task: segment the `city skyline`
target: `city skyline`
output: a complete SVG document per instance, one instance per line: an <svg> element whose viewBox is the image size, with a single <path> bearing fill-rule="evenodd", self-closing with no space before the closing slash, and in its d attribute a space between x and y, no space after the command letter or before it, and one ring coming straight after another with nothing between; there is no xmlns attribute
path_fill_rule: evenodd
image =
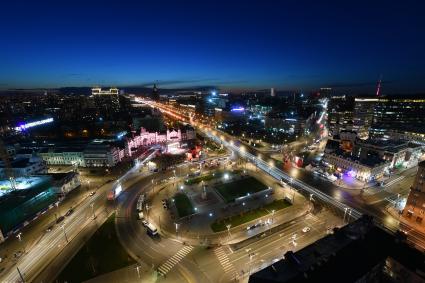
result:
<svg viewBox="0 0 425 283"><path fill-rule="evenodd" d="M224 4L191 2L184 6L173 3L139 3L91 2L82 6L75 2L60 6L55 2L33 3L24 1L17 3L3 3L3 11L10 11L1 19L5 43L1 47L0 89L74 87L99 85L132 86L151 86L155 81L163 88L190 88L204 86L213 86L225 90L255 90L273 87L280 90L310 91L324 86L350 93L375 93L377 81L382 78L382 93L416 93L425 91L425 83L422 79L425 65L425 56L422 51L425 46L423 34L425 22L420 13L423 3L418 1L406 5L382 2L349 4L345 3L317 3L306 1L299 3L270 3L266 4L233 2Z"/></svg>

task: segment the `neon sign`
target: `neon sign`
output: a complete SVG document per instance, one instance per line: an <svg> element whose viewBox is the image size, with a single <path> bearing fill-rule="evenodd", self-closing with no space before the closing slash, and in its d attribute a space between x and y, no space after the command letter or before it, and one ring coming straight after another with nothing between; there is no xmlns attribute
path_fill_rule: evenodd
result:
<svg viewBox="0 0 425 283"><path fill-rule="evenodd" d="M18 127L15 127L15 130L18 131L23 131L29 128L30 128L41 125L53 122L55 120L52 118L47 118L42 120L31 122L19 125Z"/></svg>
<svg viewBox="0 0 425 283"><path fill-rule="evenodd" d="M232 108L231 111L236 112L244 111L245 110L244 107L234 107L236 108Z"/></svg>

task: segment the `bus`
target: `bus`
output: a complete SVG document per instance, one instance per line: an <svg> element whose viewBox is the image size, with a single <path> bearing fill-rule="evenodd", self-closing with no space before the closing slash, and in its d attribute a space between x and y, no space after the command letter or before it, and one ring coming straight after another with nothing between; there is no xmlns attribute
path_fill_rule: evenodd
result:
<svg viewBox="0 0 425 283"><path fill-rule="evenodd" d="M153 224L149 223L148 224L146 227L147 229L147 234L152 237L155 237L159 235L158 232L156 228Z"/></svg>

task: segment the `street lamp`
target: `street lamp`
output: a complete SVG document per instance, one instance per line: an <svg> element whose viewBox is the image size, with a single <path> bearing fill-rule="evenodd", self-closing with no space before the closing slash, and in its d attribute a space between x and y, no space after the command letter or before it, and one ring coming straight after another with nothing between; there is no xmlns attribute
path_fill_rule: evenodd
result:
<svg viewBox="0 0 425 283"><path fill-rule="evenodd" d="M62 229L67 243L69 243L69 242L65 229L65 223L62 225L61 226Z"/></svg>
<svg viewBox="0 0 425 283"><path fill-rule="evenodd" d="M96 217L94 209L94 203L93 201L90 205L92 210L93 218L94 220Z"/></svg>
<svg viewBox="0 0 425 283"><path fill-rule="evenodd" d="M22 233L20 232L15 236L17 237L19 241L22 241L22 237L21 239Z"/></svg>
<svg viewBox="0 0 425 283"><path fill-rule="evenodd" d="M178 237L178 232L179 224L177 223L175 223L175 225L176 237Z"/></svg>
<svg viewBox="0 0 425 283"><path fill-rule="evenodd" d="M141 278L140 275L140 266L138 265L137 264L136 269L138 276L139 280Z"/></svg>
<svg viewBox="0 0 425 283"><path fill-rule="evenodd" d="M226 227L228 231L229 237L231 236L230 230L231 226L231 224L227 224Z"/></svg>
<svg viewBox="0 0 425 283"><path fill-rule="evenodd" d="M345 207L344 210L343 224L345 224L345 219L348 208L349 207Z"/></svg>

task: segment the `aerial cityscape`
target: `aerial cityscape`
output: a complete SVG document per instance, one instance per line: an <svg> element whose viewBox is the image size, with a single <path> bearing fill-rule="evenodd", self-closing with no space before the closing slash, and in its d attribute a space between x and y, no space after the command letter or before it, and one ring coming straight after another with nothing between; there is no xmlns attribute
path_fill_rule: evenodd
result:
<svg viewBox="0 0 425 283"><path fill-rule="evenodd" d="M121 282L255 283L336 282L425 282L425 22L423 1L135 1L24 1L1 2L0 90L0 282L83 282L98 283Z"/></svg>

